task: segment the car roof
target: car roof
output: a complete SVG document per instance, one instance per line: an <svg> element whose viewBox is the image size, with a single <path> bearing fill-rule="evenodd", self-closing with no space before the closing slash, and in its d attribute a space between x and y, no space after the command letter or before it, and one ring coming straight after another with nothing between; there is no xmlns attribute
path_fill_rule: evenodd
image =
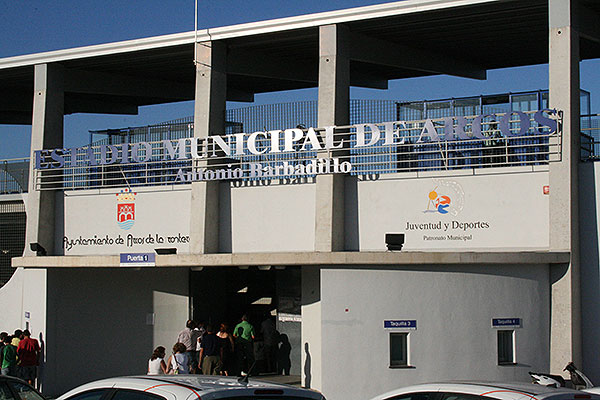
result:
<svg viewBox="0 0 600 400"><path fill-rule="evenodd" d="M589 393L584 394L580 391L566 388L555 388L528 383L514 382L507 383L503 382L467 381L428 383L410 386L394 390L383 394L376 397L371 400L381 400L397 396L414 392L449 392L462 393L483 396L506 400L529 399L541 399L554 397L565 398L569 397L574 399L574 395L578 395L578 398L586 398L596 400L600 400L600 396Z"/></svg>
<svg viewBox="0 0 600 400"><path fill-rule="evenodd" d="M164 397L181 399L201 397L205 400L234 396L251 396L257 394L275 394L302 397L318 400L322 398L321 394L315 391L303 389L288 385L251 379L246 383L239 382L238 378L217 376L180 374L182 375L147 375L109 378L88 383L78 387L60 396L58 400L66 399L78 393L101 388L115 388L139 390L160 395ZM269 393L268 390L277 390L277 393Z"/></svg>

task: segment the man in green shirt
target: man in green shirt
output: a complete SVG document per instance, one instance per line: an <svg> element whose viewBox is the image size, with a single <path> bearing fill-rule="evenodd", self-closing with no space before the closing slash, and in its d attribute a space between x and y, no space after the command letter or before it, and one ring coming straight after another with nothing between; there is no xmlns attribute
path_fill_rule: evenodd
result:
<svg viewBox="0 0 600 400"><path fill-rule="evenodd" d="M245 340L250 341L255 340L255 333L254 328L248 321L247 315L242 315L242 321L236 325L233 334L235 338L239 336ZM242 328L241 335L239 329L239 328Z"/></svg>
<svg viewBox="0 0 600 400"><path fill-rule="evenodd" d="M255 339L255 333L254 328L248 321L248 317L244 314L242 317L242 321L235 326L233 334L235 340L235 344L239 346L241 359L239 361L239 367L242 375L250 374L252 368L254 363L254 353L252 341Z"/></svg>
<svg viewBox="0 0 600 400"><path fill-rule="evenodd" d="M4 339L5 345L2 350L2 356L1 375L17 376L17 348L11 344L11 337L7 335Z"/></svg>

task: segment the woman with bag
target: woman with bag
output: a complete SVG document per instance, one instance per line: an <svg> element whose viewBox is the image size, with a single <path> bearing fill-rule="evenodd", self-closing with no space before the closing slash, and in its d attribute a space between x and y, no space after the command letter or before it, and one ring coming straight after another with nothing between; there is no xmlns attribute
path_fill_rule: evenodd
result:
<svg viewBox="0 0 600 400"><path fill-rule="evenodd" d="M188 356L186 352L186 347L183 343L177 342L173 347L173 353L170 357L167 363L168 367L168 374L189 374L189 365L190 361Z"/></svg>

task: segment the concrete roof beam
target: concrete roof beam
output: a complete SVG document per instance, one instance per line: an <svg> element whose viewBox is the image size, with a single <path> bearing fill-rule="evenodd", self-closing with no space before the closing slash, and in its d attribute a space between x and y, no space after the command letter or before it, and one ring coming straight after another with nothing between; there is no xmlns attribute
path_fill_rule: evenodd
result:
<svg viewBox="0 0 600 400"><path fill-rule="evenodd" d="M161 98L165 100L165 102L190 100L194 99L194 88L193 83L185 83L161 80L153 78L124 76L115 74L88 71L72 69L65 70L65 92L101 95L110 95L128 97L138 97Z"/></svg>
<svg viewBox="0 0 600 400"><path fill-rule="evenodd" d="M80 113L116 114L125 115L138 115L138 105L127 103L116 100L103 100L95 98L80 98L78 97L76 101L65 101L65 115L69 114Z"/></svg>
<svg viewBox="0 0 600 400"><path fill-rule="evenodd" d="M579 32L581 37L595 42L600 43L600 15L594 11L585 6L580 4L579 7L579 16L578 14L579 22Z"/></svg>
<svg viewBox="0 0 600 400"><path fill-rule="evenodd" d="M316 68L309 67L309 64L296 61L291 61L255 51L251 52L237 49L230 49L227 58L227 73L235 75L249 76L287 80L297 82L309 83L317 85L318 73Z"/></svg>
<svg viewBox="0 0 600 400"><path fill-rule="evenodd" d="M350 54L351 59L357 61L403 69L422 71L435 74L444 74L482 80L486 79L487 74L484 68L456 58L433 51L426 50L375 38L353 32L355 33L351 33L350 43L352 43Z"/></svg>

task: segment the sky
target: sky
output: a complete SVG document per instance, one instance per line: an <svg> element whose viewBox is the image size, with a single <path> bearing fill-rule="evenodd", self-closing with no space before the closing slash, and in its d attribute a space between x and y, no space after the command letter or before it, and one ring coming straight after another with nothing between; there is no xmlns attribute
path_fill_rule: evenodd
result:
<svg viewBox="0 0 600 400"><path fill-rule="evenodd" d="M181 32L194 31L194 0L106 0L102 1L70 0L49 1L45 0L0 0L0 58ZM545 89L548 85L548 65L526 67L488 71L488 79L481 81L444 76L420 78L391 81L387 91L353 88L351 98L368 99L420 100ZM198 0L198 29L222 26L383 3L383 0L214 0L208 1ZM85 145L89 139L88 130L140 126L191 115L194 111L192 102L165 105L141 107L137 116L78 114L65 116L65 145ZM30 126L0 125L0 159L28 157L30 152L29 144ZM592 112L600 113L600 97L595 101L600 94L600 60L590 60L581 63L581 87L592 92ZM316 88L272 94L261 94L256 96L255 104L274 103L318 98Z"/></svg>

